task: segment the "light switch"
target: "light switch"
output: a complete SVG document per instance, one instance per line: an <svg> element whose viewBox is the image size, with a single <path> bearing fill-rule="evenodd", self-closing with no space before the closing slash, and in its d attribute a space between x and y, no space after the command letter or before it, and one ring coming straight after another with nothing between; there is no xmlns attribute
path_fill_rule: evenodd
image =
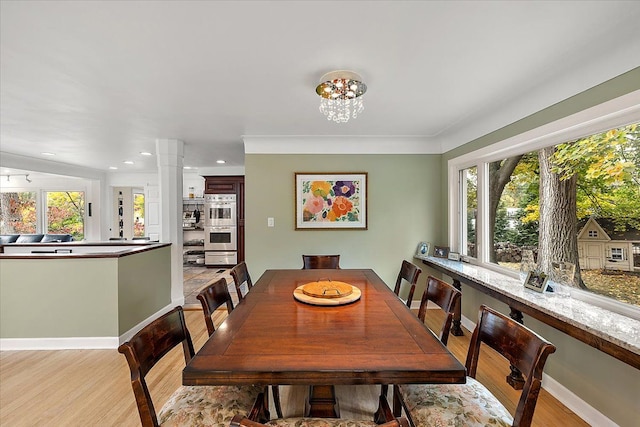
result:
<svg viewBox="0 0 640 427"><path fill-rule="evenodd" d="M274 218L272 217L268 217L267 223L268 227L274 227Z"/></svg>

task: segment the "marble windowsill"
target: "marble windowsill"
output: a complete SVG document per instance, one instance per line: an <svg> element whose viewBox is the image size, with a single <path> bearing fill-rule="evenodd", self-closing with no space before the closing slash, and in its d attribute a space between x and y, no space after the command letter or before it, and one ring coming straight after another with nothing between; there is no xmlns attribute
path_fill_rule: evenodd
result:
<svg viewBox="0 0 640 427"><path fill-rule="evenodd" d="M466 263L429 256L426 260L483 285L487 288L500 293L557 319L635 353L640 355L640 321L583 301L570 297L570 288L552 283L554 287L560 286L561 292L549 292L541 293L525 288L520 280L486 268Z"/></svg>

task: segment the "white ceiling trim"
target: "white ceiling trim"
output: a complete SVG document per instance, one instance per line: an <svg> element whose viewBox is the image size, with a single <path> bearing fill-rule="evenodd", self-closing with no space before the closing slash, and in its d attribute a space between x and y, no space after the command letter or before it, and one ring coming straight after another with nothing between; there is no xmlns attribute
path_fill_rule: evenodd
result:
<svg viewBox="0 0 640 427"><path fill-rule="evenodd" d="M245 150L245 154L442 154L442 148L439 143L431 138L424 137L388 136L253 136L245 135L243 138Z"/></svg>

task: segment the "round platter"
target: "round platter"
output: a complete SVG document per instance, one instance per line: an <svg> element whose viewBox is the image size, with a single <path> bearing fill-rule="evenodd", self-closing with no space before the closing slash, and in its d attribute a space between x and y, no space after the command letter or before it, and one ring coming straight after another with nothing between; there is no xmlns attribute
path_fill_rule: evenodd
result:
<svg viewBox="0 0 640 427"><path fill-rule="evenodd" d="M297 287L294 291L293 295L296 300L309 304L323 306L337 306L351 303L360 299L361 293L360 289L356 287L343 282L311 282ZM343 295L337 296L338 291ZM341 284L337 288L335 284ZM331 284L329 287L327 283Z"/></svg>

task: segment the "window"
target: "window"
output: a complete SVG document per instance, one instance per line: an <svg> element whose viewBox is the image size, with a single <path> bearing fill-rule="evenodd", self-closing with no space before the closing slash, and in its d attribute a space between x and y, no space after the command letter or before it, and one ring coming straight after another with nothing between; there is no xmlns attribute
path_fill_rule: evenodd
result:
<svg viewBox="0 0 640 427"><path fill-rule="evenodd" d="M618 261L622 261L623 259L623 248L611 248L611 260Z"/></svg>
<svg viewBox="0 0 640 427"><path fill-rule="evenodd" d="M134 206L133 213L133 225L134 223L133 237L145 237L145 200L144 193L140 192L134 191L133 196L133 202Z"/></svg>
<svg viewBox="0 0 640 427"><path fill-rule="evenodd" d="M45 192L46 202L46 233L57 234L71 234L75 240L84 240L84 192L62 191Z"/></svg>
<svg viewBox="0 0 640 427"><path fill-rule="evenodd" d="M610 106L615 111L605 114L593 108L594 118L585 119L588 115L569 117L449 161L450 206L449 213L449 247L464 254L472 240L476 251L471 261L517 278L523 250L532 249L539 265L547 261L572 261L568 259L543 259L554 250L548 248L570 235L575 238L588 218L595 217L608 234L640 229L640 109L637 102L628 98L611 101ZM571 251L581 268L576 270L577 284L584 288L584 295L595 295L602 305L609 304L603 296L640 307L640 256L636 256L618 283L612 276L603 281L598 277L602 271L592 267L599 264L595 258L586 262L585 257L601 256L600 269L604 268L604 257L617 261L624 261L624 247L612 248L608 254L594 246L579 246ZM554 204L554 188L547 194L550 174L557 178L556 185L568 187L573 198L567 205ZM551 222L554 227L567 218L574 222L574 235L561 231L554 235L548 230L539 230ZM635 107L630 109L626 106L616 110L616 102L631 102ZM585 237L593 239L600 236L598 230L588 230ZM471 181L475 185L473 202L469 201ZM582 290L576 289L575 295L582 299ZM560 247L569 248L569 244L562 241ZM470 216L470 211L474 206L478 209ZM545 234L545 242L538 240Z"/></svg>
<svg viewBox="0 0 640 427"><path fill-rule="evenodd" d="M37 192L2 192L0 195L0 234L33 234L37 232L36 201Z"/></svg>

